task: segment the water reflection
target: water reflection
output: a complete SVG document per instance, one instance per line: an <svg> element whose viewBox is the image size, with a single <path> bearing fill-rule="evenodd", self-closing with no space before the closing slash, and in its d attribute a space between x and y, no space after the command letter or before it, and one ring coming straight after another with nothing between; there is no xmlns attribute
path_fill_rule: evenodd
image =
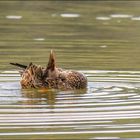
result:
<svg viewBox="0 0 140 140"><path fill-rule="evenodd" d="M96 17L97 20L110 20L111 18L110 17L106 17L100 16L101 17Z"/></svg>
<svg viewBox="0 0 140 140"><path fill-rule="evenodd" d="M61 91L53 89L24 89L22 90L21 90L23 98L27 98L29 100L25 100L24 99L23 104L29 104L29 105L33 104L31 105L36 104L40 104L55 105L58 100L60 100L60 101L65 99L65 98L69 97L69 100L75 100L77 95L78 96L79 96L87 93L85 92L87 91L86 89L70 91ZM54 107L52 106L47 106L50 107Z"/></svg>
<svg viewBox="0 0 140 140"><path fill-rule="evenodd" d="M42 90L44 89L40 90L42 89L38 90L28 90L24 89L26 90L22 90L22 94L23 98L27 98L29 100L23 101L23 104L33 105L34 104L41 104L54 105L56 101L56 94L57 92L50 90L44 90L46 89Z"/></svg>
<svg viewBox="0 0 140 140"><path fill-rule="evenodd" d="M46 39L44 38L34 38L34 40L39 41L44 41Z"/></svg>
<svg viewBox="0 0 140 140"><path fill-rule="evenodd" d="M64 13L59 15L62 17L71 18L75 18L80 17L80 14L70 13Z"/></svg>
<svg viewBox="0 0 140 140"><path fill-rule="evenodd" d="M139 21L140 19L140 17L133 17L130 19L138 21L137 20Z"/></svg>
<svg viewBox="0 0 140 140"><path fill-rule="evenodd" d="M110 17L113 18L129 18L133 17L133 15L121 14L111 14Z"/></svg>
<svg viewBox="0 0 140 140"><path fill-rule="evenodd" d="M8 19L22 19L22 16L13 15L9 15L5 17Z"/></svg>

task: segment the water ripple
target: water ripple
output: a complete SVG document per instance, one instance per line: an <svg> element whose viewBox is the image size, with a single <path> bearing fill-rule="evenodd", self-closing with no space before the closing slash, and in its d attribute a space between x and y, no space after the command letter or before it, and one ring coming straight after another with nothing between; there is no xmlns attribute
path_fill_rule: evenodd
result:
<svg viewBox="0 0 140 140"><path fill-rule="evenodd" d="M25 136L27 137L32 135L41 136L54 135L58 136L65 135L71 135L75 134L79 135L88 134L88 138L99 138L94 136L101 133L104 137L105 134L111 134L119 138L123 134L129 133L138 135L140 131L139 116L140 118L140 98L139 91L140 71L82 71L87 75L88 79L88 86L87 90L69 91L60 91L54 90L41 94L39 90L21 90L19 82L20 78L18 73L14 71L4 71L0 73L0 132L1 130L0 137L6 137Z"/></svg>

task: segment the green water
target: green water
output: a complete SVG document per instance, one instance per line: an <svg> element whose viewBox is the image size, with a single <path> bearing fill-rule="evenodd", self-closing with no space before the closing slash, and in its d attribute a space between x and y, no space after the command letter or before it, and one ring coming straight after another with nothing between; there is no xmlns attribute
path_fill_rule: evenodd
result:
<svg viewBox="0 0 140 140"><path fill-rule="evenodd" d="M36 2L30 1L0 1L0 53L1 51L0 60L0 69L10 69L14 67L9 66L9 62L13 61L25 63L32 61L39 64L46 65L48 56L50 49L54 49L56 51L58 60L58 64L66 68L90 70L93 69L97 69L132 70L140 70L139 47L139 41L140 43L139 35L140 23L138 18L136 19L135 17L139 17L140 8L139 10L140 2L97 2L87 1L89 2L59 1L34 1ZM72 14L80 16L78 17L62 17L62 14ZM11 19L6 17L9 16L21 16L21 19ZM99 20L100 17L109 18L109 20ZM118 17L111 17L111 15L118 15ZM38 41L37 39L42 39L42 41Z"/></svg>
<svg viewBox="0 0 140 140"><path fill-rule="evenodd" d="M140 1L51 1L0 1L0 139L69 139L109 139L132 138L140 138L140 90L139 86L140 80L140 59L139 55L140 51L140 38L139 34L140 28ZM55 90L43 92L39 90L22 90L19 83L21 77L18 73L18 69L10 65L9 62L16 62L26 64L30 62L46 66L48 61L48 57L51 49L55 51L58 66L67 69L72 69L82 71L88 78L88 85L87 90L77 91L57 91Z"/></svg>

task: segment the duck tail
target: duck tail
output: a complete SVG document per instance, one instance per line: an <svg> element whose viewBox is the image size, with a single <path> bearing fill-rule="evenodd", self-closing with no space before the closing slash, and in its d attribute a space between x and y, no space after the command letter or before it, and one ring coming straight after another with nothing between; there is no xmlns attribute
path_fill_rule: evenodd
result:
<svg viewBox="0 0 140 140"><path fill-rule="evenodd" d="M26 69L27 67L28 66L17 63L9 63L12 65L22 68Z"/></svg>

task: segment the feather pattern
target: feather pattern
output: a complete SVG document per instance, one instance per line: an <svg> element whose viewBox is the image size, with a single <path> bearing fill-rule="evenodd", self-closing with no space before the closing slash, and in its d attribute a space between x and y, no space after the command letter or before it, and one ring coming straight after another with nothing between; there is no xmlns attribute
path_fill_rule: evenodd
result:
<svg viewBox="0 0 140 140"><path fill-rule="evenodd" d="M21 81L20 81L22 88L47 88L62 89L66 90L67 89L81 89L86 88L87 84L87 79L85 75L79 72L70 70L66 70L56 67L56 64L54 52L51 50L50 56L48 64L46 68L41 66L37 65L31 63L27 66L21 64L15 63L9 63L11 64L19 67L23 69L23 70L21 74Z"/></svg>

